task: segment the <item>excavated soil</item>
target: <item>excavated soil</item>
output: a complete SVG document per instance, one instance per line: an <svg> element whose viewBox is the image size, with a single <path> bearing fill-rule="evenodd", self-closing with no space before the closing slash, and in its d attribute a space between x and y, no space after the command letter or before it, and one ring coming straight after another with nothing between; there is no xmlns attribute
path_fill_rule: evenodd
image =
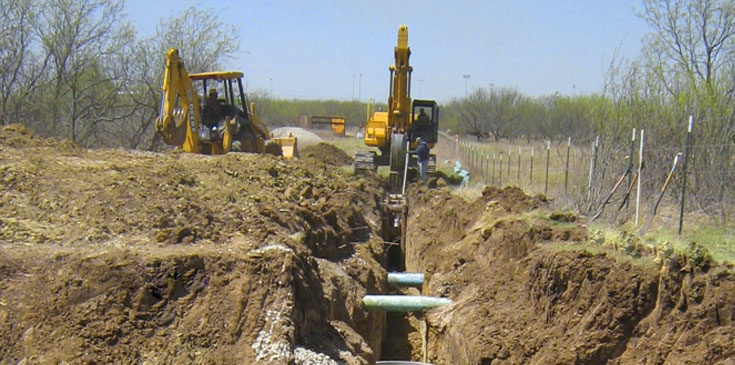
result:
<svg viewBox="0 0 735 365"><path fill-rule="evenodd" d="M349 156L343 151L333 145L323 142L300 149L300 154L304 157L310 157L328 164L335 166L348 165L353 163L353 158Z"/></svg>
<svg viewBox="0 0 735 365"><path fill-rule="evenodd" d="M485 188L482 197L470 203L444 190L430 190L413 185L410 195L408 270L427 273L423 294L448 297L454 300L450 306L430 311L426 314L428 361L439 364L735 364L735 278L728 267L713 267L678 256L656 263L652 260L638 262L606 253L592 254L584 250L562 250L557 247L586 241L586 230L578 224L567 222L566 215L550 213L544 196L529 197L517 188ZM408 346L413 354L422 343L412 340ZM413 337L422 330L419 326L413 326Z"/></svg>
<svg viewBox="0 0 735 365"><path fill-rule="evenodd" d="M235 154L208 156L184 153L155 154L120 150L85 150L66 141L38 139L21 126L7 126L0 133L0 315L0 363L60 363L105 364L109 363L368 364L379 356L385 315L366 312L361 305L362 295L384 291L385 284L377 202L383 191L382 182L370 177L355 179L332 165L350 158L339 151L329 150L330 161L320 161L320 154L307 154L299 160L286 160L269 155ZM327 148L317 144L315 152Z"/></svg>
<svg viewBox="0 0 735 365"><path fill-rule="evenodd" d="M528 196L516 188L486 188L478 199L470 203L441 184L409 186L409 207L407 269L427 274L423 288L395 290L385 286L386 251L379 236L380 204L386 184L372 174L356 178L344 166L351 158L327 143L301 148L301 159L287 160L268 155L238 154L207 156L175 152L162 154L117 150L86 150L64 140L40 139L18 125L0 129L0 317L0 364L68 363L81 364L133 363L142 364L370 364L379 359L418 360L446 364L735 364L735 280L731 268L675 255L656 262L649 258L634 260L602 250L594 254L575 244L589 241L587 229L569 213L552 211L545 196ZM370 293L422 294L452 298L449 306L411 315L370 313L361 306L361 296Z"/></svg>

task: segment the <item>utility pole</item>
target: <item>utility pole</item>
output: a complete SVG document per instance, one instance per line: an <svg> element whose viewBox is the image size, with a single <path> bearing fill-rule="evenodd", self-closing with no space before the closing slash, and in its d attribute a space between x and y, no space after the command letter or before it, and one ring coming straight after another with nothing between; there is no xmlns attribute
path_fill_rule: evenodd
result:
<svg viewBox="0 0 735 365"><path fill-rule="evenodd" d="M361 83L362 73L359 73L359 79L358 96L358 100L362 99L361 98Z"/></svg>
<svg viewBox="0 0 735 365"><path fill-rule="evenodd" d="M245 87L245 91L247 95L249 85L248 80L248 76L246 75L244 75ZM247 50L243 53L246 55L250 55L252 53L248 50Z"/></svg>
<svg viewBox="0 0 735 365"><path fill-rule="evenodd" d="M471 75L469 74L463 74L462 76L465 80L465 97L467 97L468 93L467 82L468 84L468 79L469 79Z"/></svg>
<svg viewBox="0 0 735 365"><path fill-rule="evenodd" d="M356 99L354 98L355 80L356 75L354 73L352 76L352 100Z"/></svg>

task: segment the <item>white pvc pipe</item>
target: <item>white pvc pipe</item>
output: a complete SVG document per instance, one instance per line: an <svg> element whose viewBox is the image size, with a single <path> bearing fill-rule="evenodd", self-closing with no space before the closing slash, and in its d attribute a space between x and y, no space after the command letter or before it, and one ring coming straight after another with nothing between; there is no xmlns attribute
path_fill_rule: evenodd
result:
<svg viewBox="0 0 735 365"><path fill-rule="evenodd" d="M424 273L388 273L387 280L388 284L395 287L404 286L422 286L424 281Z"/></svg>

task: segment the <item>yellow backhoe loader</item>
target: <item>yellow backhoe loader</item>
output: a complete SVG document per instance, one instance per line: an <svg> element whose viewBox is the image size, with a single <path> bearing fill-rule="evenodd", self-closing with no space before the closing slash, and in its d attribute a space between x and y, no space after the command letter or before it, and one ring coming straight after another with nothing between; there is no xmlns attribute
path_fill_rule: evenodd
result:
<svg viewBox="0 0 735 365"><path fill-rule="evenodd" d="M290 158L296 155L297 142L295 137L279 138L272 138L266 125L255 114L254 105L250 104L249 110L242 84L243 73L235 71L195 73L188 74L176 48L170 49L167 53L159 116L156 120L155 129L161 136L164 142L188 152L208 154L224 154L230 152L270 153ZM203 103L198 91L202 92L206 97ZM195 86L194 81L202 83Z"/></svg>

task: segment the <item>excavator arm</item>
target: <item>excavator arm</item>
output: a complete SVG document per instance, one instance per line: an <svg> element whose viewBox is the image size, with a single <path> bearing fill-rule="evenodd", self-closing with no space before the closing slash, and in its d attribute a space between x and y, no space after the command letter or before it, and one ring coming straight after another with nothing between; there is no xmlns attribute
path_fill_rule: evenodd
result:
<svg viewBox="0 0 735 365"><path fill-rule="evenodd" d="M155 126L156 131L161 135L165 143L178 146L188 152L198 152L200 149L198 135L199 124L200 120L199 97L195 90L183 63L179 57L178 50L172 48L166 54L166 66L162 88L161 104Z"/></svg>
<svg viewBox="0 0 735 365"><path fill-rule="evenodd" d="M408 43L408 33L407 26L401 25L398 31L398 40L397 45L394 50L394 57L395 63L388 68L391 72L391 87L389 101L389 109L391 112L388 123L390 128L399 133L406 133L409 126L411 102L410 91L412 68L409 63L409 59L411 52Z"/></svg>

